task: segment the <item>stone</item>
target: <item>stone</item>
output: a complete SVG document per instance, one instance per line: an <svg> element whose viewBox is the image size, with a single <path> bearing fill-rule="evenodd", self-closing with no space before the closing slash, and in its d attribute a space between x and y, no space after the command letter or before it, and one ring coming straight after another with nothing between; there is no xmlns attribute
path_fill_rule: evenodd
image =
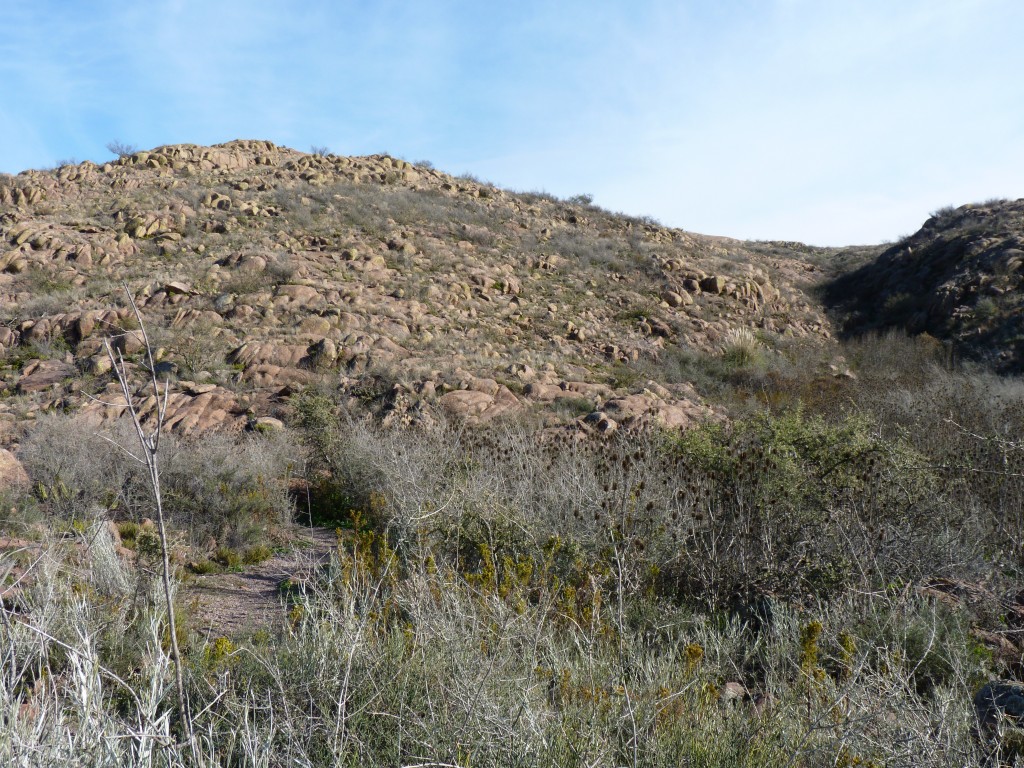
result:
<svg viewBox="0 0 1024 768"><path fill-rule="evenodd" d="M311 363L317 367L333 365L338 356L338 351L334 342L328 338L322 338L309 346L307 352Z"/></svg>
<svg viewBox="0 0 1024 768"><path fill-rule="evenodd" d="M682 294L671 291L666 291L661 294L661 299L672 308L676 308L693 303L692 297L687 293Z"/></svg>
<svg viewBox="0 0 1024 768"><path fill-rule="evenodd" d="M700 408L684 401L666 402L650 394L632 394L613 398L604 403L602 410L625 427L640 427L655 423L667 429L684 429L691 425L695 419L701 412Z"/></svg>
<svg viewBox="0 0 1024 768"><path fill-rule="evenodd" d="M132 355L140 351L144 348L144 344L141 333L129 330L115 337L113 345L115 349L119 350L123 355Z"/></svg>
<svg viewBox="0 0 1024 768"><path fill-rule="evenodd" d="M317 290L312 286L293 284L285 284L278 286L276 293L277 297L286 297L292 301L305 305L318 303L321 297Z"/></svg>
<svg viewBox="0 0 1024 768"><path fill-rule="evenodd" d="M41 362L26 369L31 371L19 379L16 386L19 394L27 394L41 391L60 384L67 379L75 375L76 371L75 367L61 361L50 360Z"/></svg>
<svg viewBox="0 0 1024 768"><path fill-rule="evenodd" d="M28 262L26 258L19 256L12 259L6 266L4 271L13 274L20 274L26 271L28 267Z"/></svg>
<svg viewBox="0 0 1024 768"><path fill-rule="evenodd" d="M973 704L979 727L984 732L993 732L1002 724L1020 727L1024 725L1024 683L1007 680L994 680L985 684L974 697Z"/></svg>
<svg viewBox="0 0 1024 768"><path fill-rule="evenodd" d="M480 415L493 404L495 398L484 392L469 390L455 390L444 395L439 399L439 403L444 409L457 416L466 417Z"/></svg>
<svg viewBox="0 0 1024 768"><path fill-rule="evenodd" d="M726 278L722 276L708 276L700 281L699 286L702 291L715 294L721 294L725 289L728 282Z"/></svg>
<svg viewBox="0 0 1024 768"><path fill-rule="evenodd" d="M719 692L719 701L723 704L729 704L746 700L748 696L748 691L742 683L735 681L730 681L723 684Z"/></svg>
<svg viewBox="0 0 1024 768"><path fill-rule="evenodd" d="M317 336L324 336L331 331L331 324L326 318L314 315L304 319L300 324L299 329L301 333Z"/></svg>
<svg viewBox="0 0 1024 768"><path fill-rule="evenodd" d="M524 389L524 394L528 399L544 402L549 402L565 395L565 391L560 387L556 385L531 382Z"/></svg>
<svg viewBox="0 0 1024 768"><path fill-rule="evenodd" d="M591 427L595 428L602 433L609 433L615 431L619 424L602 411L595 411L582 418L583 423Z"/></svg>
<svg viewBox="0 0 1024 768"><path fill-rule="evenodd" d="M611 396L611 390L606 386L602 384L580 381L566 381L561 383L561 387L564 391L564 395L576 397L581 396L596 402Z"/></svg>
<svg viewBox="0 0 1024 768"><path fill-rule="evenodd" d="M156 363L155 363L153 371L157 378L161 380L165 379L171 376L175 376L178 374L179 366L174 361L161 361Z"/></svg>
<svg viewBox="0 0 1024 768"><path fill-rule="evenodd" d="M231 294L221 294L214 300L214 309L220 313L224 313L231 309L235 302L235 296Z"/></svg>
<svg viewBox="0 0 1024 768"><path fill-rule="evenodd" d="M184 385L184 391L191 395L196 396L213 392L218 389L217 384L209 383L200 384L192 382Z"/></svg>
<svg viewBox="0 0 1024 768"><path fill-rule="evenodd" d="M284 422L276 418L267 416L263 416L255 419L252 423L252 427L254 431L265 433L270 432L283 431L285 427Z"/></svg>
<svg viewBox="0 0 1024 768"><path fill-rule="evenodd" d="M86 359L83 367L86 373L96 376L102 375L108 372L112 369L112 364L108 355L105 353L95 355Z"/></svg>
<svg viewBox="0 0 1024 768"><path fill-rule="evenodd" d="M76 319L74 326L74 331L78 340L82 340L88 338L94 331L96 324L95 315L90 312L86 312Z"/></svg>
<svg viewBox="0 0 1024 768"><path fill-rule="evenodd" d="M450 414L459 418L472 422L484 422L517 409L521 404L512 392L500 384L498 391L493 395L484 392L472 390L456 390L441 396L438 400L439 405Z"/></svg>
<svg viewBox="0 0 1024 768"><path fill-rule="evenodd" d="M191 287L184 283L179 281L173 281L166 284L163 289L168 296L172 296L176 294L185 295L189 295L193 294Z"/></svg>
<svg viewBox="0 0 1024 768"><path fill-rule="evenodd" d="M672 336L672 329L668 324L661 320L653 318L649 320L651 330L651 334L657 337L668 338Z"/></svg>
<svg viewBox="0 0 1024 768"><path fill-rule="evenodd" d="M467 388L473 391L483 392L493 397L497 395L501 387L494 379L486 378L473 378L468 383Z"/></svg>
<svg viewBox="0 0 1024 768"><path fill-rule="evenodd" d="M10 451L0 448L0 491L14 490L27 488L30 483L29 477L21 463Z"/></svg>
<svg viewBox="0 0 1024 768"><path fill-rule="evenodd" d="M283 344L272 342L246 342L231 352L227 359L229 363L236 364L246 367L263 364L272 365L281 368L293 368L298 366L308 353L308 345Z"/></svg>

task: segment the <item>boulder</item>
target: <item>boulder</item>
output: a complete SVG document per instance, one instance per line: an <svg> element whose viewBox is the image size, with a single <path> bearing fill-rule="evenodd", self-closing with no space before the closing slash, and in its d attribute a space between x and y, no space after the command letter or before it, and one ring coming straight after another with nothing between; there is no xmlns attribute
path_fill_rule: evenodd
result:
<svg viewBox="0 0 1024 768"><path fill-rule="evenodd" d="M313 315L302 320L299 327L299 332L303 334L308 334L314 336L324 336L330 332L331 328L330 321L323 317Z"/></svg>
<svg viewBox="0 0 1024 768"><path fill-rule="evenodd" d="M669 307L676 308L687 305L692 304L693 300L689 293L685 292L681 294L673 291L666 291L661 294L661 298Z"/></svg>
<svg viewBox="0 0 1024 768"><path fill-rule="evenodd" d="M526 385L524 392L525 396L533 400L545 402L549 402L565 395L564 389L557 385L532 382Z"/></svg>
<svg viewBox="0 0 1024 768"><path fill-rule="evenodd" d="M640 427L655 423L667 429L686 429L702 414L703 409L686 401L665 401L653 396L653 393L624 395L607 400L602 409L608 416L626 427Z"/></svg>
<svg viewBox="0 0 1024 768"><path fill-rule="evenodd" d="M5 449L0 448L0 491L26 488L30 484L30 480L20 461L10 452Z"/></svg>
<svg viewBox="0 0 1024 768"><path fill-rule="evenodd" d="M336 344L330 339L325 337L311 344L307 349L307 356L309 364L313 367L328 367L334 364L338 356L338 352Z"/></svg>
<svg viewBox="0 0 1024 768"><path fill-rule="evenodd" d="M471 390L455 390L440 397L438 401L441 407L450 414L461 419L473 422L483 422L517 409L520 405L519 401L512 392L503 386L499 386L498 391L493 395L486 392Z"/></svg>
<svg viewBox="0 0 1024 768"><path fill-rule="evenodd" d="M166 283L163 289L168 296L179 295L191 295L194 293L189 285L180 281L173 281Z"/></svg>
<svg viewBox="0 0 1024 768"><path fill-rule="evenodd" d="M263 416L255 419L252 423L252 427L255 431L264 433L282 431L286 428L284 424L280 419L268 416Z"/></svg>
<svg viewBox="0 0 1024 768"><path fill-rule="evenodd" d="M725 290L728 281L724 276L707 276L699 282L699 286L702 291L707 293L720 294Z"/></svg>
<svg viewBox="0 0 1024 768"><path fill-rule="evenodd" d="M321 297L318 291L312 286L296 284L284 284L277 287L276 297L284 297L293 302L307 306L321 303Z"/></svg>
<svg viewBox="0 0 1024 768"><path fill-rule="evenodd" d="M274 342L246 342L230 353L227 358L228 362L246 367L263 364L277 366L281 368L297 367L308 354L308 345L286 344Z"/></svg>
<svg viewBox="0 0 1024 768"><path fill-rule="evenodd" d="M99 376L109 372L112 368L112 364L109 355L104 353L94 355L86 359L83 365L85 372L95 376Z"/></svg>
<svg viewBox="0 0 1024 768"><path fill-rule="evenodd" d="M472 390L457 390L448 393L439 398L439 403L445 410L458 417L467 418L483 414L494 402L494 397L486 393Z"/></svg>
<svg viewBox="0 0 1024 768"><path fill-rule="evenodd" d="M1019 727L1024 726L1024 683L1007 680L995 680L985 684L974 697L973 704L980 731L984 733L993 733L1001 726L1010 726Z"/></svg>
<svg viewBox="0 0 1024 768"><path fill-rule="evenodd" d="M61 361L53 360L35 362L25 369L25 374L17 381L17 389L20 394L28 394L41 391L57 385L76 374L75 367Z"/></svg>
<svg viewBox="0 0 1024 768"><path fill-rule="evenodd" d="M976 728L971 730L987 752L998 752L1003 760L1008 760L1007 764L1014 764L1015 758L1024 754L1024 689L1024 683L1008 680L995 680L987 683L978 691L974 698L973 703L976 719Z"/></svg>

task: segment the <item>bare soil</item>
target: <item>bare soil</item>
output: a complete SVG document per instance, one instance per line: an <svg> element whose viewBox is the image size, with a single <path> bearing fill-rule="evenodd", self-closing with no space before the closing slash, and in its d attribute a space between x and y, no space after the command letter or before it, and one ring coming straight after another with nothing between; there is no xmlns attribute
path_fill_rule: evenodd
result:
<svg viewBox="0 0 1024 768"><path fill-rule="evenodd" d="M269 559L256 565L244 566L242 571L197 575L192 582L184 586L185 601L192 612L191 625L210 637L236 637L251 634L260 630L275 631L285 617L287 609L286 597L280 587L285 580L301 581L328 562L337 544L337 535L333 529L296 527L293 541Z"/></svg>

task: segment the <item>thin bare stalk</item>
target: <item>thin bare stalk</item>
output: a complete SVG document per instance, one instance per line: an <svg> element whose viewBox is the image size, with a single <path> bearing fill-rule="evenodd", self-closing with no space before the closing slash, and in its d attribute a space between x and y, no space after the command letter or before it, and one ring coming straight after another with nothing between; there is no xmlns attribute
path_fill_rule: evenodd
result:
<svg viewBox="0 0 1024 768"><path fill-rule="evenodd" d="M169 381L165 381L162 395L156 373L151 344L140 312L127 283L123 282L123 287L138 324L148 364L149 382L152 388L156 406L153 430L148 434L143 426L131 391L127 369L122 355L119 350L115 353L108 337L104 343L106 351L119 384L142 450L141 462L146 466L155 506L162 554L162 583L167 611L172 659L175 671L179 715L183 724L190 747L195 751L195 741L184 684L181 656L177 638L177 622L172 590L168 539L163 508L158 457L160 438L165 421L170 388Z"/></svg>

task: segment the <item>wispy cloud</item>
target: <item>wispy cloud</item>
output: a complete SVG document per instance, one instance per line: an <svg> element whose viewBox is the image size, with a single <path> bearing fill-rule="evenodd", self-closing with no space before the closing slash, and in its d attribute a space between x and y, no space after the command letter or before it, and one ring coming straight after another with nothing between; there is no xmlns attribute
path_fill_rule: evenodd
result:
<svg viewBox="0 0 1024 768"><path fill-rule="evenodd" d="M497 4L450 0L417 3L316 0L286 5L276 0L162 0L145 4L111 0L82 4L9 2L0 15L6 33L0 39L0 170L11 172L70 156L101 159L105 142L117 138L144 146L183 141L210 143L243 136L266 138L303 149L316 142L346 153L389 151L519 188L544 188L562 195L589 191L604 205L695 230L738 236L804 239L822 243L877 240L914 229L930 208L979 196L1023 194L1024 52L1017 38L1024 25L1024 7L1014 0L864 0L829 3L795 0L584 2Z"/></svg>

